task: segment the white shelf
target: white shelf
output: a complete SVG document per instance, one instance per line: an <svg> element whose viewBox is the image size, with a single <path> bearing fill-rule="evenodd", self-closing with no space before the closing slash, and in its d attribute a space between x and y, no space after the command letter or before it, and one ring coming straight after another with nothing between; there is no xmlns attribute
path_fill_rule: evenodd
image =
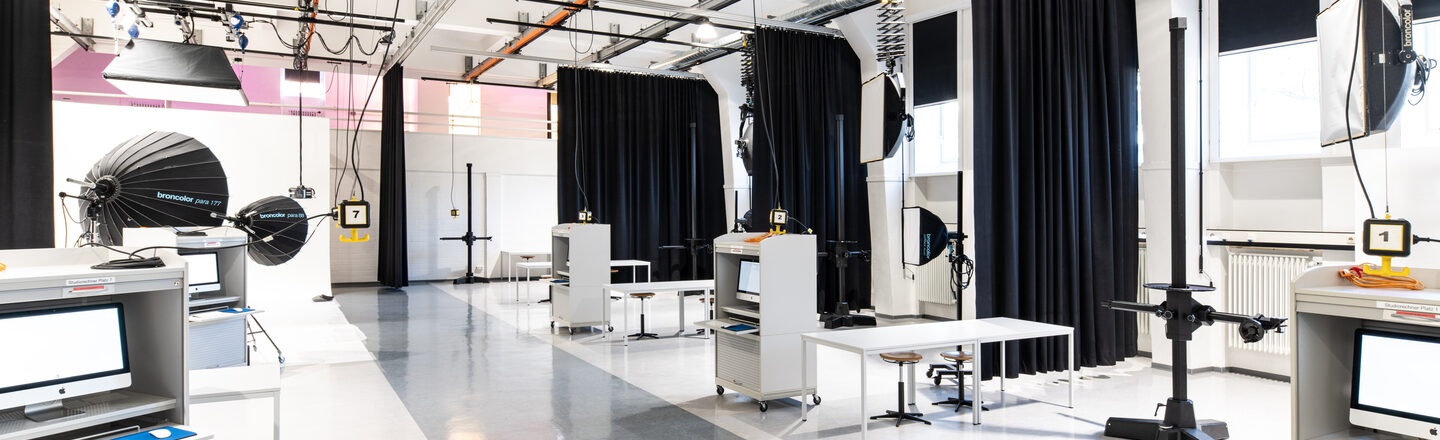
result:
<svg viewBox="0 0 1440 440"><path fill-rule="evenodd" d="M732 314L744 316L758 320L760 319L760 310L758 304L754 306L735 305L737 306L727 306L721 307L724 311Z"/></svg>
<svg viewBox="0 0 1440 440"><path fill-rule="evenodd" d="M0 413L0 438L9 439L28 439L65 433L73 430L151 414L176 408L176 399L129 391L113 391L111 392L65 399L63 403L67 410L79 410L85 413L44 422L35 422L25 418L21 408L16 408Z"/></svg>
<svg viewBox="0 0 1440 440"><path fill-rule="evenodd" d="M736 320L720 319L715 319L694 323L698 326L714 330L718 332L734 335L745 335L758 334L761 330L758 325L742 322ZM731 330L724 328L732 325L749 325L756 328L738 331Z"/></svg>

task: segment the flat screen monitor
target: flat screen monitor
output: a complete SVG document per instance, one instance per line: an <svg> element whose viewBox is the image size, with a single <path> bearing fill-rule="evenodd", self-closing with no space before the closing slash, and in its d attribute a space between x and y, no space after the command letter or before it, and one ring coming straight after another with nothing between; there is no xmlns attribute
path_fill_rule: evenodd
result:
<svg viewBox="0 0 1440 440"><path fill-rule="evenodd" d="M758 262L741 260L740 263L737 290L741 292L760 295L760 266Z"/></svg>
<svg viewBox="0 0 1440 440"><path fill-rule="evenodd" d="M181 257L187 260L188 293L194 293L220 290L218 254L213 252L203 253L182 254Z"/></svg>
<svg viewBox="0 0 1440 440"><path fill-rule="evenodd" d="M62 399L129 387L131 383L123 307L116 303L0 314L0 342L0 379L0 409L52 402ZM34 419L49 418L42 415L60 408L50 405L33 412L27 407L26 416Z"/></svg>
<svg viewBox="0 0 1440 440"><path fill-rule="evenodd" d="M1433 437L1432 430L1440 429L1440 404L1436 404L1436 396L1440 396L1440 373L1436 373L1436 366L1440 364L1440 337L1424 336L1367 329L1358 329L1355 334L1353 374L1350 413L1350 422L1354 425L1400 434L1408 437L1427 438Z"/></svg>

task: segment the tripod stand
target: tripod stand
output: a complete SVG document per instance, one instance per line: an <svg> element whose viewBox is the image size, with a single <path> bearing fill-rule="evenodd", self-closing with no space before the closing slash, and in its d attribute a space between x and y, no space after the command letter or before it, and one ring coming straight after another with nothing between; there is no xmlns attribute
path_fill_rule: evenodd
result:
<svg viewBox="0 0 1440 440"><path fill-rule="evenodd" d="M456 240L464 242L467 248L467 262L465 275L454 280L453 284L465 284L486 283L490 282L482 277L478 277L474 274L473 253L473 247L476 241L487 241L493 238L489 236L479 237L474 234L473 229L473 186L472 163L466 163L467 173L467 209L466 213L467 221L467 231L465 235L456 237L441 237L440 240Z"/></svg>
<svg viewBox="0 0 1440 440"><path fill-rule="evenodd" d="M836 115L836 143L837 147L836 190L842 193L836 200L837 224L835 240L826 240L832 247L832 251L819 253L820 258L832 258L837 270L837 302L834 311L822 313L820 320L824 322L824 327L830 329L860 325L865 326L876 326L875 316L851 314L849 304L845 299L845 286L846 270L851 259L859 259L868 262L870 255L869 250L850 250L851 246L858 245L857 241L846 241L845 236L845 218L847 214L845 200L846 170L844 136L844 114Z"/></svg>
<svg viewBox="0 0 1440 440"><path fill-rule="evenodd" d="M1172 341L1172 396L1164 403L1165 417L1161 420L1124 418L1111 418L1107 421L1104 435L1135 440L1205 440L1229 438L1228 427L1224 422L1212 420L1196 420L1193 402L1188 399L1188 366L1187 345L1195 330L1218 321L1238 324L1241 336L1246 343L1258 342L1268 330L1280 331L1285 318L1272 318L1261 315L1248 316L1218 312L1194 299L1194 292L1213 291L1214 287L1191 285L1187 283L1185 210L1186 206L1184 84L1185 18L1170 18L1171 50L1171 154L1170 158L1171 188L1171 283L1146 284L1146 288L1166 291L1166 300L1158 305L1126 301L1105 301L1101 306L1120 311L1154 314L1166 320L1166 337Z"/></svg>

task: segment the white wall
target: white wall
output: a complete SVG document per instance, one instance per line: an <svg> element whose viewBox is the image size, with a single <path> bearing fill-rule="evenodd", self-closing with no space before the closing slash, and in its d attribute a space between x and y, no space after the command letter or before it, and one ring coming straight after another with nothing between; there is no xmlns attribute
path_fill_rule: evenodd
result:
<svg viewBox="0 0 1440 440"><path fill-rule="evenodd" d="M296 153L298 130L295 116L288 116L83 104L55 101L54 107L55 188L78 193L76 185L64 181L66 177L82 179L95 162L115 147L135 136L157 131L173 131L191 136L209 147L225 167L230 191L229 212L233 214L246 204L267 196L288 194L287 189L297 183ZM250 265L247 273L252 287L252 302L263 306L267 299L282 300L306 299L330 290L330 247L316 243L307 246L289 262L278 266ZM325 148L330 136L325 119L306 118L304 122L306 185L316 187L317 198L300 202L308 213L313 215L329 211L330 188L324 183L327 176ZM56 246L70 245L79 233L77 226L71 225L67 239L62 215L56 206ZM69 201L73 215L75 204Z"/></svg>
<svg viewBox="0 0 1440 440"><path fill-rule="evenodd" d="M494 236L493 242L476 242L474 255L477 276L503 277L501 250L533 251L549 248L548 230L557 220L555 144L553 140L508 138L459 135L453 137L454 152L452 161L452 136L426 133L406 133L407 203L409 274L412 281L450 279L465 274L466 247L460 241L440 241L440 237L462 236L466 230L466 203L465 162L474 163L474 233L479 236ZM371 227L358 233L371 235L371 241L362 243L342 243L338 231L330 236L330 246L336 255L332 271L335 282L346 283L375 282L378 253L378 215L372 215ZM376 211L379 205L379 132L362 131L359 136L360 152L360 176L365 185L366 197ZM338 175L347 143L341 141L332 152L331 172ZM349 198L353 174L347 174L340 194ZM449 216L453 176L453 206L461 210L459 219ZM343 130L335 130L335 138L345 138Z"/></svg>

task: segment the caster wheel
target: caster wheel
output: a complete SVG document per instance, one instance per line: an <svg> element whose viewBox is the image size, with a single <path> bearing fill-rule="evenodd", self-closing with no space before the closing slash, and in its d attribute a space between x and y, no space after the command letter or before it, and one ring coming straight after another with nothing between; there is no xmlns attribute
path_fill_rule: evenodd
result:
<svg viewBox="0 0 1440 440"><path fill-rule="evenodd" d="M937 387L941 385L942 378L937 376L938 377L934 377L933 381L935 386Z"/></svg>
<svg viewBox="0 0 1440 440"><path fill-rule="evenodd" d="M614 330L613 326L609 327L608 328L608 332L613 332Z"/></svg>
<svg viewBox="0 0 1440 440"><path fill-rule="evenodd" d="M933 375L934 371L933 369L929 369L925 374L927 378L931 378L935 377Z"/></svg>
<svg viewBox="0 0 1440 440"><path fill-rule="evenodd" d="M551 321L550 324L550 326L552 329L555 328L556 325L554 321Z"/></svg>
<svg viewBox="0 0 1440 440"><path fill-rule="evenodd" d="M821 397L817 395L812 395L812 404L818 407L821 403Z"/></svg>
<svg viewBox="0 0 1440 440"><path fill-rule="evenodd" d="M759 410L762 412L766 412L768 409L768 405L766 402L762 401L763 402L759 402Z"/></svg>
<svg viewBox="0 0 1440 440"><path fill-rule="evenodd" d="M575 331L574 328L570 328L569 330L569 334L573 336Z"/></svg>
<svg viewBox="0 0 1440 440"><path fill-rule="evenodd" d="M725 391L723 387L718 385L716 387L716 391L717 395L723 395Z"/></svg>

